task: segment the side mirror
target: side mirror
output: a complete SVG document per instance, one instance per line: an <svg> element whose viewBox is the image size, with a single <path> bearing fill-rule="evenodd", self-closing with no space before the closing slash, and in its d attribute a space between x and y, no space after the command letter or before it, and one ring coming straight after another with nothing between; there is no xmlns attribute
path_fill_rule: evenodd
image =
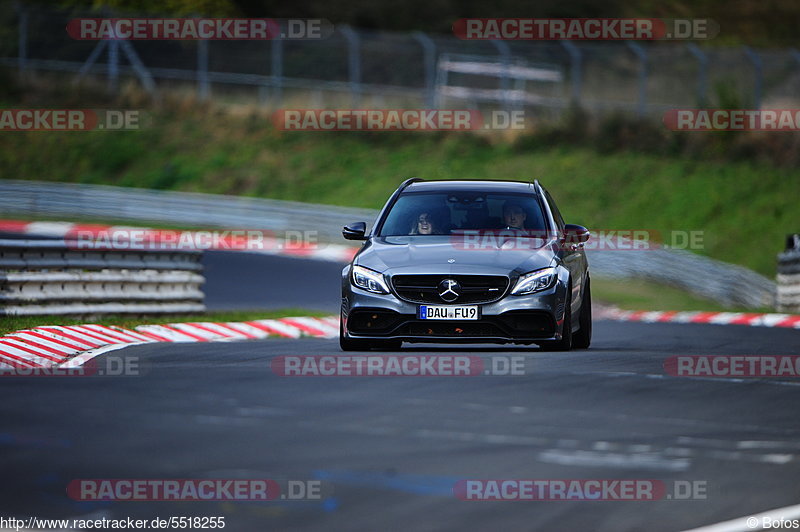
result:
<svg viewBox="0 0 800 532"><path fill-rule="evenodd" d="M565 224L565 241L571 244L581 244L589 240L591 234L588 229L582 226L574 224Z"/></svg>
<svg viewBox="0 0 800 532"><path fill-rule="evenodd" d="M368 238L365 236L366 230L366 222L354 222L343 227L342 234L345 239L352 240L365 240Z"/></svg>

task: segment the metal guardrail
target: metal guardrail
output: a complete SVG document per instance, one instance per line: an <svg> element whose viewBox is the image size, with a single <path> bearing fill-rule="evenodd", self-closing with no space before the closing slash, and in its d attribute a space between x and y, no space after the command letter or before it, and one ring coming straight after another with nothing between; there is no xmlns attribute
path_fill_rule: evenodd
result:
<svg viewBox="0 0 800 532"><path fill-rule="evenodd" d="M321 241L341 242L341 227L355 220L373 220L377 214L375 210L346 208L295 202L233 196L151 190L107 186L25 181L0 180L0 212L49 217L61 215L91 217L142 222L160 222L178 225L278 231L316 231Z"/></svg>
<svg viewBox="0 0 800 532"><path fill-rule="evenodd" d="M115 251L76 249L76 245L64 240L0 240L0 314L11 315L127 313L156 313L201 312L205 310L201 286L205 280L201 273L200 252L177 250L131 250Z"/></svg>
<svg viewBox="0 0 800 532"><path fill-rule="evenodd" d="M791 235L787 241L787 247L786 251L778 255L777 280L777 307L779 311L788 312L800 312L800 234Z"/></svg>
<svg viewBox="0 0 800 532"><path fill-rule="evenodd" d="M754 308L767 307L774 308L776 287L774 282L749 269L695 254L691 252L664 248L644 251L590 250L586 252L593 275L616 279L639 278L675 287L714 301L726 306L740 306Z"/></svg>
<svg viewBox="0 0 800 532"><path fill-rule="evenodd" d="M204 194L146 190L107 186L0 180L0 213L23 213L27 216L86 216L151 222L180 223L188 225L254 229L316 231L321 242L341 242L341 227L355 221L374 221L379 211L275 200ZM596 276L619 279L640 278L676 287L728 306L771 307L775 305L776 283L748 269L681 250L658 249L643 251L603 250L587 250L591 271Z"/></svg>

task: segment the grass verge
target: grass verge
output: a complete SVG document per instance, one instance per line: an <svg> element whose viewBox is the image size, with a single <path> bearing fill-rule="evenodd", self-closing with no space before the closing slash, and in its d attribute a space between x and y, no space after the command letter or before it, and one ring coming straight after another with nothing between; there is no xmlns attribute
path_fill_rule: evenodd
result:
<svg viewBox="0 0 800 532"><path fill-rule="evenodd" d="M706 311L713 312L717 311L738 312L774 312L774 309L766 308L725 307L713 301L699 297L676 288L644 280L632 279L622 281L602 278L592 277L592 296L594 301L614 305L626 310L671 311Z"/></svg>
<svg viewBox="0 0 800 532"><path fill-rule="evenodd" d="M0 335L6 334L19 330L48 325L73 325L90 324L113 325L130 328L140 325L151 324L160 324L184 322L212 322L245 321L261 319L271 319L302 316L321 317L330 315L330 313L300 309L283 309L272 311L238 311L210 312L202 314L174 315L142 315L138 316L122 315L106 315L98 317L81 317L58 315L26 316L3 316L0 320Z"/></svg>
<svg viewBox="0 0 800 532"><path fill-rule="evenodd" d="M688 157L684 155L621 150L607 153L591 147L567 144L551 145L535 138L505 143L469 133L458 134L383 132L279 132L270 125L268 116L257 113L241 116L208 110L152 111L153 121L146 129L130 132L21 132L6 136L0 147L0 166L6 176L23 179L112 184L134 187L231 194L360 207L379 208L401 181L411 175L434 179L472 178L539 179L552 191L568 221L597 230L653 230L669 245L674 231L702 231L702 248L693 251L744 266L774 278L776 258L787 234L800 229L800 212L795 203L800 194L800 169L779 167L748 160L729 161Z"/></svg>

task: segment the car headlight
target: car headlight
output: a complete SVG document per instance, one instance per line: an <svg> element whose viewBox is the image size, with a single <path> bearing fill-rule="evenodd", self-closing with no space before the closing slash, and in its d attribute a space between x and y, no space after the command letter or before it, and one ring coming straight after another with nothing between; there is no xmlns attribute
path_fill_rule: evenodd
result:
<svg viewBox="0 0 800 532"><path fill-rule="evenodd" d="M386 294L390 292L385 282L381 273L369 269L361 266L353 266L351 276L352 284L358 287L373 293Z"/></svg>
<svg viewBox="0 0 800 532"><path fill-rule="evenodd" d="M529 294L548 289L554 284L557 278L556 268L550 267L525 274L519 278L514 288L511 292L512 295L522 295Z"/></svg>

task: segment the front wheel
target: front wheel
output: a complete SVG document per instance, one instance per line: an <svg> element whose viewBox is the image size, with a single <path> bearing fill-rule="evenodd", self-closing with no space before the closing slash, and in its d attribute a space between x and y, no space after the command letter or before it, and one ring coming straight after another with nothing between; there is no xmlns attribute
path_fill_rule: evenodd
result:
<svg viewBox="0 0 800 532"><path fill-rule="evenodd" d="M368 346L364 344L359 340L347 338L344 333L343 324L343 320L340 316L339 339L339 343L341 351L355 351L364 350L368 349Z"/></svg>
<svg viewBox="0 0 800 532"><path fill-rule="evenodd" d="M573 342L573 337L571 321L571 289L567 289L562 331L562 338L558 341L548 342L539 344L542 349L553 351L568 351L572 348Z"/></svg>
<svg viewBox="0 0 800 532"><path fill-rule="evenodd" d="M580 349L585 349L589 347L591 343L592 331L592 318L591 297L590 282L587 276L584 296L582 300L579 321L580 328L573 336L572 347Z"/></svg>

